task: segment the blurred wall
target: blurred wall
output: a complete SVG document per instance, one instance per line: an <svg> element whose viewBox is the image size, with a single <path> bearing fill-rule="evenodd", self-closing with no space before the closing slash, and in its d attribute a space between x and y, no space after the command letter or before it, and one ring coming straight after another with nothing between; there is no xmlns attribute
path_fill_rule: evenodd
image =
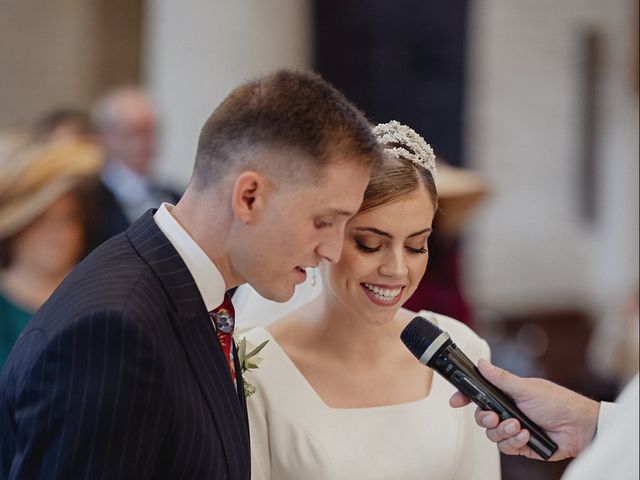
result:
<svg viewBox="0 0 640 480"><path fill-rule="evenodd" d="M62 106L85 107L105 88L115 83L137 81L140 75L141 15L141 0L0 0L0 129L28 128L45 112Z"/></svg>
<svg viewBox="0 0 640 480"><path fill-rule="evenodd" d="M238 84L257 75L269 72L279 67L309 67L311 63L311 23L309 2L305 0L274 0L267 2L256 0L235 1L231 0L148 0L145 39L145 78L160 108L163 124L158 174L174 184L185 185L190 177L199 131L208 116L222 99Z"/></svg>
<svg viewBox="0 0 640 480"><path fill-rule="evenodd" d="M563 0L475 0L471 17L468 94L467 164L480 169L494 187L494 194L476 220L468 243L469 289L478 306L494 310L513 311L575 307L596 311L628 294L638 281L638 93L629 80L631 49L637 49L637 36L630 35L636 11L628 0ZM601 40L595 80L595 137L584 138L585 113L584 32L595 31ZM594 216L590 220L583 215L585 142L594 146Z"/></svg>

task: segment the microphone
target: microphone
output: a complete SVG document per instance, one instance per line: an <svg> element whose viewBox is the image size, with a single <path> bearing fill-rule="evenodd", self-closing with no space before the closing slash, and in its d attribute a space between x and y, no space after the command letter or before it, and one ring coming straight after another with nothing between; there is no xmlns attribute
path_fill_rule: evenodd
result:
<svg viewBox="0 0 640 480"><path fill-rule="evenodd" d="M496 413L502 421L511 418L517 419L522 427L527 429L531 435L528 444L542 459L547 460L551 457L558 447L545 433L542 429L525 415L516 405L515 401L484 378L476 366L452 341L448 334L431 322L418 315L405 327L401 334L401 340L410 351L420 362L436 371L483 410L490 410Z"/></svg>

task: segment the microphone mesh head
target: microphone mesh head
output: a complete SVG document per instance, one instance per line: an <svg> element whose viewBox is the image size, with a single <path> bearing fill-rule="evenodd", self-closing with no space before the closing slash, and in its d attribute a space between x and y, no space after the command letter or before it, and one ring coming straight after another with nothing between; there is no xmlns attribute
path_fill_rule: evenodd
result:
<svg viewBox="0 0 640 480"><path fill-rule="evenodd" d="M443 333L441 329L433 323L418 315L405 327L401 334L401 340L416 358L420 359L426 350L437 337Z"/></svg>

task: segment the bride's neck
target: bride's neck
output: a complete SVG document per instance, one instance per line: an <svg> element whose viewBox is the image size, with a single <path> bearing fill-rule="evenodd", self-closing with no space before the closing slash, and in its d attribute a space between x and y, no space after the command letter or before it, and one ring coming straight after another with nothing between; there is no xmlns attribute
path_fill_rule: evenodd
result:
<svg viewBox="0 0 640 480"><path fill-rule="evenodd" d="M372 359L381 357L393 350L393 346L397 343L399 336L398 323L391 319L386 323L376 325L369 322L364 318L358 316L327 296L322 295L308 306L305 323L310 330L316 346L344 362L361 362L366 358Z"/></svg>

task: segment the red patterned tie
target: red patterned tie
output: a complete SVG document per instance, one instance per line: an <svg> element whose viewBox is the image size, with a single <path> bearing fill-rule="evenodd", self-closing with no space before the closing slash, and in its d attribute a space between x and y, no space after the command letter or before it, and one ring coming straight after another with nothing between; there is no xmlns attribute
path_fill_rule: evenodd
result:
<svg viewBox="0 0 640 480"><path fill-rule="evenodd" d="M230 295L226 293L223 303L209 313L216 329L216 334L219 342L229 366L232 377L235 381L235 372L232 354L233 333L235 324L235 314Z"/></svg>

